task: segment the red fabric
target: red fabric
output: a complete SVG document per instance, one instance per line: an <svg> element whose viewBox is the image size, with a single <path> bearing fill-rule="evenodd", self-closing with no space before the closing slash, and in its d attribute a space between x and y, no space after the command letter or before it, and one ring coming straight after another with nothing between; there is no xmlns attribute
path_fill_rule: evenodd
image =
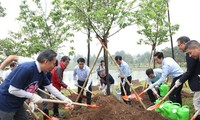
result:
<svg viewBox="0 0 200 120"><path fill-rule="evenodd" d="M57 73L56 71L58 66L55 66L51 72L52 74L52 83L54 87L56 87L60 92L61 88L61 87L66 88L67 88L67 85L63 83L61 83ZM62 69L62 71L63 73L66 67L62 62L59 62L59 65Z"/></svg>

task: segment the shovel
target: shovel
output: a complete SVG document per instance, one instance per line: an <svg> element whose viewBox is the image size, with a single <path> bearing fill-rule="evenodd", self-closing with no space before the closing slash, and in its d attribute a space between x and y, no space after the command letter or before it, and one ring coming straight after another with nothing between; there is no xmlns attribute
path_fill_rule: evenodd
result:
<svg viewBox="0 0 200 120"><path fill-rule="evenodd" d="M37 110L43 114L47 119L48 120L59 120L59 119L55 117L51 117L49 116L40 109L38 107Z"/></svg>
<svg viewBox="0 0 200 120"><path fill-rule="evenodd" d="M96 94L89 90L87 90L81 86L77 84L74 85L78 87L79 87L87 91L88 92L89 92L95 96Z"/></svg>
<svg viewBox="0 0 200 120"><path fill-rule="evenodd" d="M148 88L146 89L140 93L138 95L139 99L142 99L141 96L150 89ZM134 99L138 99L137 98L135 94L131 94L130 97Z"/></svg>
<svg viewBox="0 0 200 120"><path fill-rule="evenodd" d="M97 104L91 105L81 103L73 102L72 103L73 105L84 106L90 108L96 108L100 106L95 105ZM66 101L56 100L47 99L43 99L44 102L49 102L56 103L67 104L67 102ZM66 110L67 109L70 107L66 106Z"/></svg>
<svg viewBox="0 0 200 120"><path fill-rule="evenodd" d="M33 112L30 107L25 101L24 104L26 107L31 113L35 118L36 120L40 120L40 118L36 115L37 114Z"/></svg>
<svg viewBox="0 0 200 120"><path fill-rule="evenodd" d="M69 88L66 89L72 92L77 96L80 95L78 93L71 89L67 89ZM82 98L88 98L84 95L79 96Z"/></svg>
<svg viewBox="0 0 200 120"><path fill-rule="evenodd" d="M56 97L50 94L43 90L39 88L38 89L39 91L47 95L51 98L58 100Z"/></svg>
<svg viewBox="0 0 200 120"><path fill-rule="evenodd" d="M125 100L128 101L129 101L129 99L126 92L124 87L121 81L121 84L123 91L125 95L121 97Z"/></svg>
<svg viewBox="0 0 200 120"><path fill-rule="evenodd" d="M152 106L151 105L148 109L147 107L147 110L151 111L155 109L160 107L161 104L173 90L176 88L175 85L174 85L168 93L156 104Z"/></svg>
<svg viewBox="0 0 200 120"><path fill-rule="evenodd" d="M193 117L189 120L195 120L195 118L199 115L200 109L192 116Z"/></svg>

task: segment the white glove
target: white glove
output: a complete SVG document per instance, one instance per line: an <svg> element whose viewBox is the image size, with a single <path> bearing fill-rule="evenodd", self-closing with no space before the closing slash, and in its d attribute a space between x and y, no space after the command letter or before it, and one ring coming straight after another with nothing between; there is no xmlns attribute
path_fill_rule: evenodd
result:
<svg viewBox="0 0 200 120"><path fill-rule="evenodd" d="M123 79L122 85L125 86L126 81L124 80Z"/></svg>
<svg viewBox="0 0 200 120"><path fill-rule="evenodd" d="M34 112L35 108L36 110L38 106L32 102L30 102L29 105L31 109L32 112Z"/></svg>
<svg viewBox="0 0 200 120"><path fill-rule="evenodd" d="M154 88L154 84L150 84L152 85L148 85L150 86L147 88L152 89Z"/></svg>
<svg viewBox="0 0 200 120"><path fill-rule="evenodd" d="M70 99L66 97L66 98L63 100L67 102L66 106L68 106L72 107L73 106L72 103L73 103Z"/></svg>
<svg viewBox="0 0 200 120"><path fill-rule="evenodd" d="M3 71L4 70L0 69L0 77L4 76L3 75Z"/></svg>
<svg viewBox="0 0 200 120"><path fill-rule="evenodd" d="M42 98L38 95L37 94L33 94L31 98L30 97L31 102L36 103L42 103L43 102Z"/></svg>
<svg viewBox="0 0 200 120"><path fill-rule="evenodd" d="M175 87L177 88L178 87L182 84L179 79L175 82Z"/></svg>
<svg viewBox="0 0 200 120"><path fill-rule="evenodd" d="M85 90L88 91L89 91L89 86L86 86Z"/></svg>
<svg viewBox="0 0 200 120"><path fill-rule="evenodd" d="M100 90L102 90L102 86L100 84L99 89Z"/></svg>

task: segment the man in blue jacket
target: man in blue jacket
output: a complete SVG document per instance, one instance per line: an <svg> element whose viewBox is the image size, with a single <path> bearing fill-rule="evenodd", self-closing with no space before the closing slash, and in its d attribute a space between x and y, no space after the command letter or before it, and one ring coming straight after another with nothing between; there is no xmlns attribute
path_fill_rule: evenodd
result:
<svg viewBox="0 0 200 120"><path fill-rule="evenodd" d="M39 95L35 94L35 92L39 86L44 86L47 90L60 99L67 102L70 107L72 105L72 101L63 95L54 87L50 83L46 75L46 72L48 72L53 69L54 65L55 65L56 59L57 54L52 50L47 49L39 54L37 61L30 62L24 63L18 66L13 70L0 86L0 97L1 95L0 104L0 120L28 120L23 104L26 99L30 99L31 102L36 103L41 103L44 101L43 100Z"/></svg>

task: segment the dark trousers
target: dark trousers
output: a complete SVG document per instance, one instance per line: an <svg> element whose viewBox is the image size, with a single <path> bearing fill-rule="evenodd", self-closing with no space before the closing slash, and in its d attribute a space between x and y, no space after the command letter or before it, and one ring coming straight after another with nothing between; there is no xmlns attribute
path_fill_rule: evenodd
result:
<svg viewBox="0 0 200 120"><path fill-rule="evenodd" d="M124 87L127 94L128 95L130 95L131 94L130 87L126 81ZM124 96L125 94L121 84L120 83L121 91L121 95ZM131 84L132 77L130 76L126 78L128 79L128 80ZM121 78L121 82L123 83L124 78Z"/></svg>
<svg viewBox="0 0 200 120"><path fill-rule="evenodd" d="M53 114L55 115L59 115L59 109L58 111L59 105L58 103L54 103L53 106Z"/></svg>
<svg viewBox="0 0 200 120"><path fill-rule="evenodd" d="M5 112L0 110L0 120L29 120L28 117L28 115L25 108L22 106L20 109L15 112Z"/></svg>
<svg viewBox="0 0 200 120"><path fill-rule="evenodd" d="M87 104L91 104L91 93L86 91L87 100ZM78 85L83 86L84 82L85 81L82 81L78 80ZM82 102L82 98L80 97L79 96L78 102L81 103ZM81 88L79 86L78 88L78 93L82 92L81 91ZM92 86L90 84L89 89L91 92L92 90ZM84 91L84 89L81 94L82 96Z"/></svg>
<svg viewBox="0 0 200 120"><path fill-rule="evenodd" d="M173 90L169 95L169 100L175 103L179 103L181 106L182 104L181 92L183 85L183 84ZM174 78L171 84L170 90L175 84L175 83L182 75L181 76Z"/></svg>
<svg viewBox="0 0 200 120"><path fill-rule="evenodd" d="M154 103L156 101L157 97L154 95L152 90L150 88L147 92L147 93L149 97L151 102ZM160 94L159 88L157 92L158 94L159 96Z"/></svg>

